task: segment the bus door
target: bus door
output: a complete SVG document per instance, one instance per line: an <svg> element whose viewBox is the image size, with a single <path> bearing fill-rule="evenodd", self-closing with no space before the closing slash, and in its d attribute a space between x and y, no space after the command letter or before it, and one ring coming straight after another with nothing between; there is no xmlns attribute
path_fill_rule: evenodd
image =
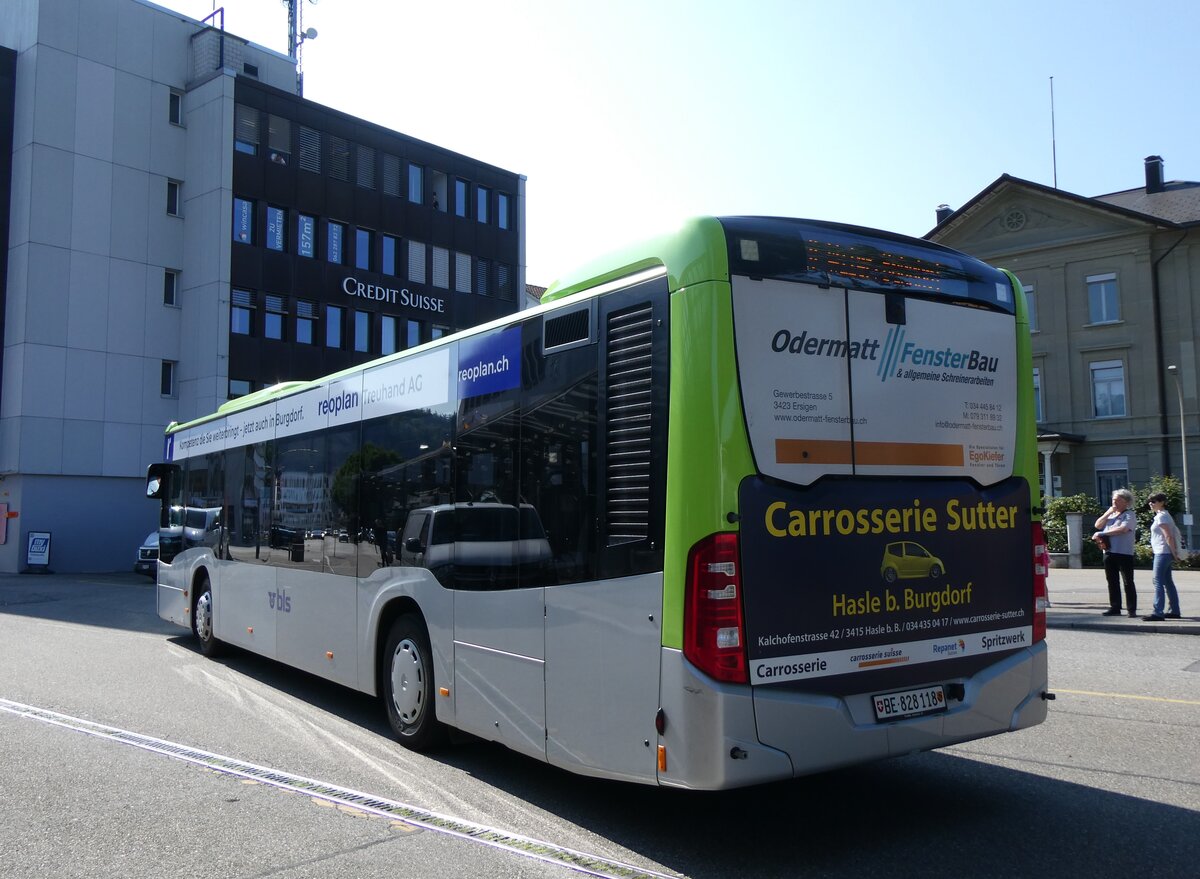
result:
<svg viewBox="0 0 1200 879"><path fill-rule="evenodd" d="M541 583L527 584L521 575L535 549L520 539L520 366L521 362L520 327L510 327L458 343L459 409L454 448L455 503L432 508L426 564L443 585L454 589L455 726L545 760L545 591Z"/></svg>

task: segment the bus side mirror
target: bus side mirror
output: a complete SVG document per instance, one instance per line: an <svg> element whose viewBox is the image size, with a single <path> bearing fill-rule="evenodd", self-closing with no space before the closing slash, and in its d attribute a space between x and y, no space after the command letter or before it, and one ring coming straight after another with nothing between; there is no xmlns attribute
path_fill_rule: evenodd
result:
<svg viewBox="0 0 1200 879"><path fill-rule="evenodd" d="M155 463L148 466L146 481L146 498L151 499L161 499L169 497L172 478L181 469L177 465L165 463Z"/></svg>
<svg viewBox="0 0 1200 879"><path fill-rule="evenodd" d="M424 548L419 537L410 537L405 539L404 544L404 548L408 551L414 553L421 552Z"/></svg>

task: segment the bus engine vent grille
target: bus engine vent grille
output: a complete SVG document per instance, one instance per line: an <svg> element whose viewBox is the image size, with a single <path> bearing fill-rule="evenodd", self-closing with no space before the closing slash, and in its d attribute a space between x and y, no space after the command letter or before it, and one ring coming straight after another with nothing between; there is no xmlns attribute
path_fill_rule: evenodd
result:
<svg viewBox="0 0 1200 879"><path fill-rule="evenodd" d="M543 332L543 353L553 353L594 342L593 332L594 322L593 317L594 301L581 307L566 312L545 316Z"/></svg>
<svg viewBox="0 0 1200 879"><path fill-rule="evenodd" d="M652 431L652 310L648 303L609 316L607 323L606 415L607 453L605 478L606 496L606 529L608 546L647 539L649 531Z"/></svg>

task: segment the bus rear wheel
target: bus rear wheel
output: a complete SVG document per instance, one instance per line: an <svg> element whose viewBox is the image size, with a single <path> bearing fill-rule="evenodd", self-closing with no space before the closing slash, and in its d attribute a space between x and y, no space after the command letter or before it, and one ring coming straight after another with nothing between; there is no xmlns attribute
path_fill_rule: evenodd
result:
<svg viewBox="0 0 1200 879"><path fill-rule="evenodd" d="M214 618L211 585L207 574L202 573L197 579L194 586L195 599L192 610L192 629L199 642L201 653L208 657L219 656L225 645L214 636Z"/></svg>
<svg viewBox="0 0 1200 879"><path fill-rule="evenodd" d="M383 657L383 696L390 725L404 747L417 751L427 750L441 744L446 738L446 727L437 721L433 697L433 679L431 649L424 623L415 614L405 614L395 621L390 630Z"/></svg>

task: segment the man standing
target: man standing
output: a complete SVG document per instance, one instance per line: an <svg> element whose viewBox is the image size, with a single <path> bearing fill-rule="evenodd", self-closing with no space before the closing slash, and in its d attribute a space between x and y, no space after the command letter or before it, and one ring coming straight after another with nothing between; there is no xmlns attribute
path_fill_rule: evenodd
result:
<svg viewBox="0 0 1200 879"><path fill-rule="evenodd" d="M1105 571L1111 607L1102 615L1115 617L1121 613L1120 581L1123 581L1127 609L1129 617L1136 617L1137 598L1134 583L1134 550L1136 518L1132 508L1134 499L1131 491L1123 488L1113 492L1110 506L1096 521L1094 526L1097 530L1093 537L1103 534L1109 540L1110 550L1105 556Z"/></svg>

